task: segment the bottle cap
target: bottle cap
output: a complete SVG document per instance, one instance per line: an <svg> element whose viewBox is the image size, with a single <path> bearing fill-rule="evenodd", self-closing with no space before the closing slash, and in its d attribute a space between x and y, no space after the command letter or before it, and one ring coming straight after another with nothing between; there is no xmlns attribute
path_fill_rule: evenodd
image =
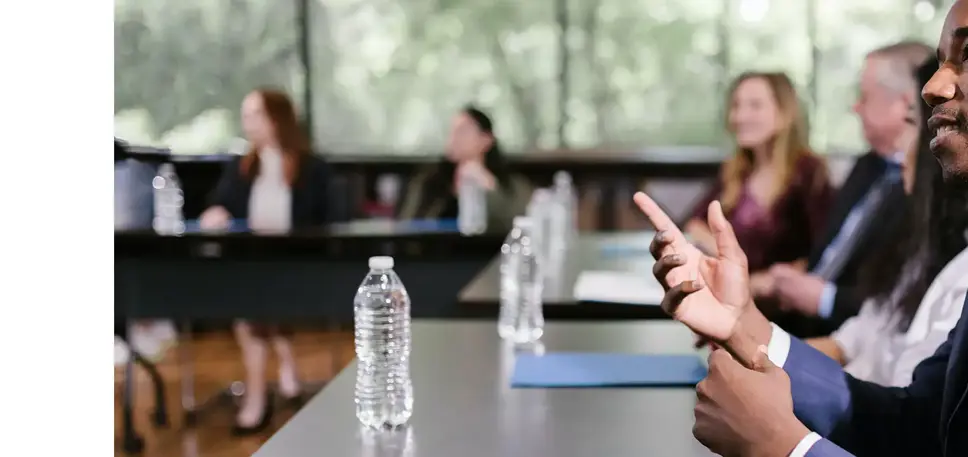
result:
<svg viewBox="0 0 968 457"><path fill-rule="evenodd" d="M394 266L394 261L393 257L387 256L375 256L369 258L368 265L370 269L392 269Z"/></svg>
<svg viewBox="0 0 968 457"><path fill-rule="evenodd" d="M526 216L517 216L513 218L513 225L518 227L523 226L528 226L532 225L532 220L530 217Z"/></svg>
<svg viewBox="0 0 968 457"><path fill-rule="evenodd" d="M554 175L553 179L555 183L569 183L573 180L571 176L566 170L558 170Z"/></svg>

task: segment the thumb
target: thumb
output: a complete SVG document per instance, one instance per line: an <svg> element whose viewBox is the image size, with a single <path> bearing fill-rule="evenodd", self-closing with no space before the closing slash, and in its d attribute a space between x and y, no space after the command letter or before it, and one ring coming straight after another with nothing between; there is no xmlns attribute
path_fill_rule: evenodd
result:
<svg viewBox="0 0 968 457"><path fill-rule="evenodd" d="M758 348L757 352L754 356L752 362L752 368L756 371L763 373L768 373L779 368L769 359L767 346L760 345Z"/></svg>
<svg viewBox="0 0 968 457"><path fill-rule="evenodd" d="M745 266L747 261L745 254L739 244L731 225L725 217L720 201L712 201L708 208L708 220L709 226L715 237L719 257L725 259L730 260Z"/></svg>

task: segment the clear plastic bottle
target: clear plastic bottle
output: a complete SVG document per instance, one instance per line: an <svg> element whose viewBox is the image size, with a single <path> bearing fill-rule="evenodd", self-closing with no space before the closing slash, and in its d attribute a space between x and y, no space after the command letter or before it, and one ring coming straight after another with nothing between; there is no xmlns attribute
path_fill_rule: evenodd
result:
<svg viewBox="0 0 968 457"><path fill-rule="evenodd" d="M182 209L184 202L183 193L174 166L170 163L165 163L159 167L157 175L153 178L152 183L154 198L154 214L152 226L157 233L164 235L182 235L185 231L185 223Z"/></svg>
<svg viewBox="0 0 968 457"><path fill-rule="evenodd" d="M539 260L544 267L547 263L551 253L551 239L555 230L551 223L553 206L555 203L554 195L550 189L544 188L539 188L534 190L526 210L526 214L530 221L531 227L529 233L533 246L533 250L537 253Z"/></svg>
<svg viewBox="0 0 968 457"><path fill-rule="evenodd" d="M458 190L458 229L461 234L468 235L475 235L485 233L487 225L486 191L482 185L470 176L461 178Z"/></svg>
<svg viewBox="0 0 968 457"><path fill-rule="evenodd" d="M568 245L573 239L577 237L577 199L571 175L563 170L556 172L553 178L553 190L555 203L552 215L552 225L559 228L561 235L561 239L555 241L565 246L556 246L562 248Z"/></svg>
<svg viewBox="0 0 968 457"><path fill-rule="evenodd" d="M405 425L412 415L413 395L409 365L411 342L410 300L404 285L393 269L394 263L393 258L381 256L369 258L369 272L359 287L354 300L355 324L355 347L358 363L355 393L356 415L362 424L371 428L395 428Z"/></svg>
<svg viewBox="0 0 968 457"><path fill-rule="evenodd" d="M502 259L500 269L500 307L498 323L498 333L504 339L520 344L537 342L543 334L544 324L542 301L543 284L539 260L531 234L533 222L528 217L516 217L511 231L501 249Z"/></svg>

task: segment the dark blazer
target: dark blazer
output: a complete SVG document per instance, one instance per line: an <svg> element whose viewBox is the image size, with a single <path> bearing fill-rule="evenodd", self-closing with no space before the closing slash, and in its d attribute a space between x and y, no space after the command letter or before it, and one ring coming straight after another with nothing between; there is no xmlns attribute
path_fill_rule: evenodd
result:
<svg viewBox="0 0 968 457"><path fill-rule="evenodd" d="M876 210L872 220L839 276L833 280L838 288L830 318L814 323L812 333L825 335L836 329L847 319L857 314L865 297L861 296L857 287L859 270L869 257L883 247L890 238L891 231L884 228L896 227L905 212L897 210L903 207L905 199L903 185L899 181L887 195ZM824 251L836 236L854 206L858 204L868 191L887 172L887 162L871 150L857 160L848 177L838 192L828 216L826 227L810 255L808 268L812 270L817 266Z"/></svg>
<svg viewBox="0 0 968 457"><path fill-rule="evenodd" d="M904 457L910 456L929 457L960 457L968 454L968 376L968 297L960 320L934 355L921 362L914 370L912 383L906 388L885 387L858 380L845 373L838 363L799 340L792 338L789 354L783 367L790 377L795 414L806 426L825 438L811 447L806 457L847 457L849 451L857 456Z"/></svg>
<svg viewBox="0 0 968 457"><path fill-rule="evenodd" d="M292 228L298 228L322 225L330 221L329 204L330 168L320 156L310 154L302 159L298 179L292 187ZM211 206L223 206L235 218L244 219L248 217L249 200L252 182L241 175L239 165L241 156L228 162L212 195Z"/></svg>
<svg viewBox="0 0 968 457"><path fill-rule="evenodd" d="M402 220L415 219L431 219L457 217L457 196L448 188L436 189L427 189L428 185L438 171L437 166L429 166L420 171L410 179L400 200L397 218ZM526 180L511 173L505 186L486 193L487 225L489 231L504 232L511 229L514 216L523 214L527 203L526 198L532 193ZM446 183L450 183L449 178Z"/></svg>
<svg viewBox="0 0 968 457"><path fill-rule="evenodd" d="M129 158L130 154L127 149L126 145L122 142L115 138L114 141L114 161L116 162L125 160Z"/></svg>

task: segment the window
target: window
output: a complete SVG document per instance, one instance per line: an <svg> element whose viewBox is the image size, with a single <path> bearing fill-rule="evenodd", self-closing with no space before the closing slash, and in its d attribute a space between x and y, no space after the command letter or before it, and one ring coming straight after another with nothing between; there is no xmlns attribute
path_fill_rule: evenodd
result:
<svg viewBox="0 0 968 457"><path fill-rule="evenodd" d="M570 147L590 147L606 144L647 145L697 145L720 144L722 139L722 83L725 70L722 59L720 12L721 3L702 0L661 0L646 2L622 0L567 0L569 21L567 47L569 53L567 118L565 137Z"/></svg>
<svg viewBox="0 0 968 457"><path fill-rule="evenodd" d="M315 141L325 150L365 153L440 154L452 117L465 103L475 103L491 114L497 134L509 151L518 151L537 146L555 146L558 117L557 64L558 30L554 15L554 0L443 1L435 2L405 1L338 0L312 3L313 25L311 58Z"/></svg>
<svg viewBox="0 0 968 457"><path fill-rule="evenodd" d="M944 14L951 2L935 7L935 3L925 0L882 0L876 3L826 0L817 3L817 40L818 56L816 81L818 98L812 125L814 146L824 152L861 153L868 147L863 139L860 123L851 108L858 94L858 82L865 55L876 48L906 39L919 39L932 48L936 46Z"/></svg>
<svg viewBox="0 0 968 457"><path fill-rule="evenodd" d="M474 103L492 115L497 133L509 153L556 147L727 145L723 124L724 93L731 78L746 70L785 70L796 82L810 120L812 142L817 151L860 152L866 147L852 108L864 55L874 48L905 38L921 39L934 47L949 0L645 0L431 0L209 0L197 2L146 2L119 0L115 1L115 135L135 144L166 146L180 153L211 153L226 149L239 134L238 106L245 94L260 85L277 86L291 93L300 108L312 112L311 130L319 150L331 153L440 154L453 115L466 103ZM301 55L299 43L304 36L309 37L309 56ZM307 1L309 21L298 17Z"/></svg>
<svg viewBox="0 0 968 457"><path fill-rule="evenodd" d="M213 153L227 146L239 133L238 111L242 99L250 90L263 85L276 86L286 90L298 101L302 99L304 73L297 52L297 20L294 0L248 0L154 1L116 0L115 8L115 135L135 144L166 146L179 153Z"/></svg>
<svg viewBox="0 0 968 457"><path fill-rule="evenodd" d="M812 20L809 0L742 0L732 3L726 17L728 33L728 61L731 80L743 72L751 71L784 72L791 78L796 87L803 112L807 117L811 133L816 130L812 120L816 115L814 99L814 60L812 52L811 31Z"/></svg>

